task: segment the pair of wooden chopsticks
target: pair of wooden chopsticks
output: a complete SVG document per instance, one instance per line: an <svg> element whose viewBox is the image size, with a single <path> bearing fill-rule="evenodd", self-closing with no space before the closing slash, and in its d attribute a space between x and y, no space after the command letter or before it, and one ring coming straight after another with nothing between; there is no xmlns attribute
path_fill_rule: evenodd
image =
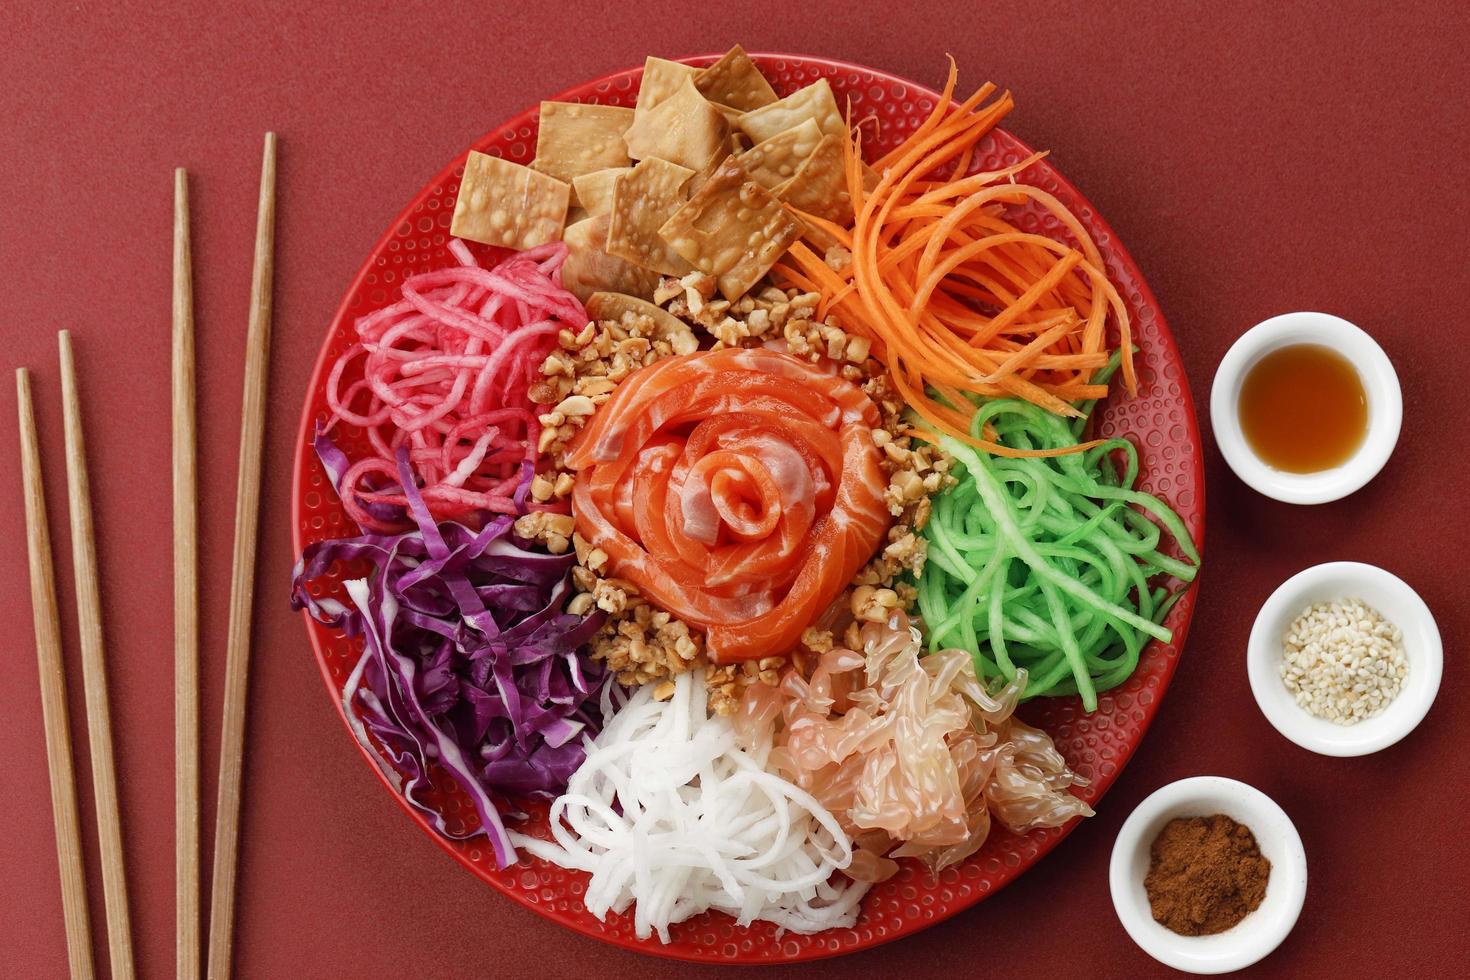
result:
<svg viewBox="0 0 1470 980"><path fill-rule="evenodd" d="M83 678L112 975L120 980L134 977L129 914L104 655L99 586L79 392L69 331L59 334L68 497ZM59 617L29 373L23 367L16 372L29 564L44 720L71 976L90 978L94 975L61 650Z"/></svg>
<svg viewBox="0 0 1470 980"><path fill-rule="evenodd" d="M207 968L210 980L227 980L231 972L244 735L272 307L275 213L276 135L268 132L264 142L245 356L245 370L232 569ZM186 171L175 173L172 384L174 512L176 713L176 955L179 980L200 976L199 839L197 500L192 275Z"/></svg>
<svg viewBox="0 0 1470 980"><path fill-rule="evenodd" d="M31 590L44 723L71 977L93 977L94 972L60 637L60 623L29 372L17 369L17 390ZM102 667L100 622L87 621L94 613L85 599L81 578L91 575L91 597L96 597L95 575L82 553L93 551L91 541L74 532L79 514L89 510L84 488L69 479L69 496L82 638L90 646L94 638L97 646L82 654L102 861L107 908L110 953L116 976L132 977L132 959L109 720L107 714L106 679ZM73 443L73 407L67 403L65 428L68 471L85 470L82 447ZM61 332L63 373L73 370L68 334ZM75 394L75 378L64 376L64 389ZM117 895L107 889L108 880L117 883ZM90 534L90 514L84 522Z"/></svg>
<svg viewBox="0 0 1470 980"><path fill-rule="evenodd" d="M276 137L268 132L264 146L247 339L222 734L220 773L207 966L211 980L230 977L244 733L272 305ZM175 200L172 356L175 603L176 872L177 976L183 980L200 977L199 754L197 503L194 335L187 177L183 169L175 173ZM131 980L134 970L103 646L100 597L78 386L69 332L60 331L60 349L70 517L88 731L92 763L112 977ZM53 566L29 374L21 367L17 381L29 561L40 683L71 977L93 978L94 974Z"/></svg>

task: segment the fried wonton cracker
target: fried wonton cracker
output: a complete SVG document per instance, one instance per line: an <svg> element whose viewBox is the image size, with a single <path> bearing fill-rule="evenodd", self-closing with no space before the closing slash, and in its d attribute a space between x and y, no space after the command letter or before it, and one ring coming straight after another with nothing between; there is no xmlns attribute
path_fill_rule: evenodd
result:
<svg viewBox="0 0 1470 980"><path fill-rule="evenodd" d="M846 183L841 138L828 135L822 137L816 148L809 154L790 178L774 188L771 192L782 201L806 213L844 225L854 216Z"/></svg>
<svg viewBox="0 0 1470 980"><path fill-rule="evenodd" d="M567 214L571 188L567 183L537 171L488 154L471 151L465 163L450 230L453 236L487 244L521 250L560 239Z"/></svg>
<svg viewBox="0 0 1470 980"><path fill-rule="evenodd" d="M827 79L822 79L778 101L746 113L740 119L740 128L758 144L809 119L815 121L824 135L846 136L847 128Z"/></svg>
<svg viewBox="0 0 1470 980"><path fill-rule="evenodd" d="M724 162L728 158L740 151L741 145L732 133L722 144L715 154L705 166L699 170L686 188L687 196L692 196L714 173Z"/></svg>
<svg viewBox="0 0 1470 980"><path fill-rule="evenodd" d="M698 92L691 77L686 79L674 93L646 113L639 114L625 135L628 155L635 159L659 158L699 172L717 157L727 142L729 126L721 112Z"/></svg>
<svg viewBox="0 0 1470 980"><path fill-rule="evenodd" d="M800 227L787 213L782 205L733 159L726 160L709 179L658 231L672 249L699 270L716 276L721 294L732 302L748 291L800 235Z"/></svg>
<svg viewBox="0 0 1470 980"><path fill-rule="evenodd" d="M808 118L797 126L776 135L739 154L738 161L749 174L767 188L773 188L792 179L803 164L826 138L815 121Z"/></svg>
<svg viewBox="0 0 1470 980"><path fill-rule="evenodd" d="M737 129L740 117L744 114L742 110L735 109L721 104L712 102L711 104L719 111L732 131L738 131Z"/></svg>
<svg viewBox="0 0 1470 980"><path fill-rule="evenodd" d="M681 276L691 271L691 266L659 235L659 228L686 203L688 183L695 175L693 170L658 158L649 158L615 179L607 249L610 254L661 274Z"/></svg>
<svg viewBox="0 0 1470 980"><path fill-rule="evenodd" d="M777 101L777 95L766 78L740 45L736 44L716 62L698 73L696 83L698 90L710 101L742 112L753 110Z"/></svg>
<svg viewBox="0 0 1470 980"><path fill-rule="evenodd" d="M644 70L634 112L641 115L651 110L678 90L685 80L695 78L700 70L689 65L651 56L646 58Z"/></svg>
<svg viewBox="0 0 1470 980"><path fill-rule="evenodd" d="M614 183L617 177L629 172L630 167L617 167L598 170L574 177L572 182L578 203L591 215L610 214L612 208Z"/></svg>
<svg viewBox="0 0 1470 980"><path fill-rule="evenodd" d="M611 214L602 214L589 217L566 228L563 236L570 250L561 270L562 285L584 301L603 291L613 291L638 296L652 296L660 277L656 273L606 252Z"/></svg>
<svg viewBox="0 0 1470 980"><path fill-rule="evenodd" d="M536 157L532 164L532 168L564 181L605 168L625 167L631 164L623 137L633 121L634 111L623 107L543 101L541 105Z"/></svg>

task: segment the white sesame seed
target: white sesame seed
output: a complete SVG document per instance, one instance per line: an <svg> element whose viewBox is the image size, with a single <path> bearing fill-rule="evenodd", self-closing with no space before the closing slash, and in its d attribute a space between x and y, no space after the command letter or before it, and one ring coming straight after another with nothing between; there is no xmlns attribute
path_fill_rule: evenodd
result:
<svg viewBox="0 0 1470 980"><path fill-rule="evenodd" d="M1377 715L1399 694L1408 669L1400 629L1359 599L1340 599L1308 607L1290 626L1283 637L1282 680L1296 702L1314 716L1346 725Z"/></svg>

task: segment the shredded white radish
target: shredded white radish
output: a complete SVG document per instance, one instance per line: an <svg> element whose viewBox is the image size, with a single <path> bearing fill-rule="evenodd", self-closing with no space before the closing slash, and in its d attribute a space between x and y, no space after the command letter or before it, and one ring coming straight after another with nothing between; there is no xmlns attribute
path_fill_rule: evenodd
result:
<svg viewBox="0 0 1470 980"><path fill-rule="evenodd" d="M654 701L651 686L641 687L618 711L604 703L607 720L601 735L588 745L587 758L550 810L554 843L514 833L514 843L536 857L592 875L583 901L598 919L633 908L636 933L642 939L655 932L667 944L671 926L710 909L729 913L743 926L762 919L798 934L854 925L867 885L834 874L850 865L853 846L831 813L806 792L766 768L771 739L741 748L728 718L708 714L705 685L690 672L677 677L671 700Z"/></svg>

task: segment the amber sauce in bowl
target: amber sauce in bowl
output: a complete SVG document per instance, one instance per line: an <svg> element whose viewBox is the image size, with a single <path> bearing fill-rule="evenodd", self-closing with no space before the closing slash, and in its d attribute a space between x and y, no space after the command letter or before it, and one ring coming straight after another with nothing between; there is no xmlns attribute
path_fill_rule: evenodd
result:
<svg viewBox="0 0 1470 980"><path fill-rule="evenodd" d="M1368 333L1342 318L1321 312L1303 311L1275 316L1249 329L1231 346L1217 369L1211 390L1210 417L1218 448L1233 471L1246 485L1278 501L1301 504L1320 504L1341 499L1371 481L1387 462L1399 437L1403 407L1398 378L1387 355Z"/></svg>
<svg viewBox="0 0 1470 980"><path fill-rule="evenodd" d="M1339 466L1352 457L1362 445L1368 426L1367 397L1359 374L1347 358L1326 346L1314 344L1295 344L1267 353L1248 370L1241 385L1238 406L1241 429L1251 449L1268 465L1292 473L1313 473Z"/></svg>

